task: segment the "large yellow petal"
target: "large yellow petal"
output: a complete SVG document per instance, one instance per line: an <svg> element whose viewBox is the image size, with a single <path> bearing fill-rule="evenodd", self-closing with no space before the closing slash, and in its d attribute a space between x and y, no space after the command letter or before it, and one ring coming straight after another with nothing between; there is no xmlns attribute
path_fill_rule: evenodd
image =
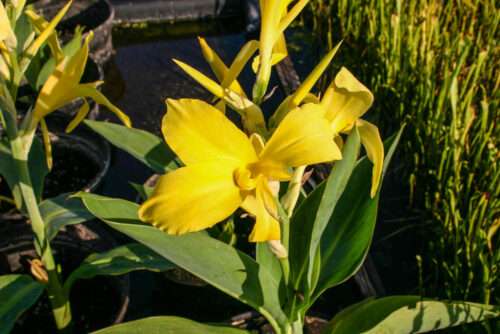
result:
<svg viewBox="0 0 500 334"><path fill-rule="evenodd" d="M378 188L380 180L382 169L384 157L384 147L377 127L369 122L360 119L356 121L356 126L359 132L360 139L367 153L368 158L372 161L374 165L372 174L372 178L371 197L374 197Z"/></svg>
<svg viewBox="0 0 500 334"><path fill-rule="evenodd" d="M203 163L188 166L177 169L161 177L149 199L144 202L139 209L139 216L142 221L150 223L168 233L177 235L205 229L214 225L229 216L241 205L243 196L240 190L235 184L233 178L233 170L224 164Z"/></svg>
<svg viewBox="0 0 500 334"><path fill-rule="evenodd" d="M162 130L166 141L172 149L186 165L195 163L224 160L233 166L240 166L244 167L249 163L255 162L257 158L251 143L244 133L240 130L217 109L205 102L193 99L183 99L179 100L167 99L167 112L163 119Z"/></svg>
<svg viewBox="0 0 500 334"><path fill-rule="evenodd" d="M271 216L269 212L272 212L275 216L277 215L276 204L267 180L266 178L261 176L257 179L256 196L255 207L249 209L256 211L250 213L256 215L256 222L252 231L249 237L249 242L261 242L271 240L281 240L279 222Z"/></svg>
<svg viewBox="0 0 500 334"><path fill-rule="evenodd" d="M355 78L346 68L342 67L326 91L322 100L322 104L327 110L325 116L331 124L334 133L338 133L350 126L370 108L373 102L373 95L370 90Z"/></svg>
<svg viewBox="0 0 500 334"><path fill-rule="evenodd" d="M259 157L262 164L279 168L294 167L341 159L341 153L337 146L333 140L333 133L328 123L324 117L324 113L323 109L320 105L312 104L304 104L302 107L292 110L282 121L262 151Z"/></svg>

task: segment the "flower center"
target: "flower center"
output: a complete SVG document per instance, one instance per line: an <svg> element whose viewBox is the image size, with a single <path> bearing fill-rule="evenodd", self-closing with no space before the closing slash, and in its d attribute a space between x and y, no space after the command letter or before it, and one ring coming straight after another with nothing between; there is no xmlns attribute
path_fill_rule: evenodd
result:
<svg viewBox="0 0 500 334"><path fill-rule="evenodd" d="M246 168L237 168L234 172L234 179L239 188L243 190L251 190L255 189L256 185L256 178L252 177L252 173L250 169Z"/></svg>

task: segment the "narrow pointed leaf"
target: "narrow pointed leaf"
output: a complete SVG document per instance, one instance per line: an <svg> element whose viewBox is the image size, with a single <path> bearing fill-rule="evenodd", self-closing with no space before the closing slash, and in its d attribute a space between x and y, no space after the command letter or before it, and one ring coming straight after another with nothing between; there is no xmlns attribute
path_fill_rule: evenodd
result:
<svg viewBox="0 0 500 334"><path fill-rule="evenodd" d="M175 153L170 149L163 139L148 132L111 123L86 120L83 122L101 135L114 145L130 154L157 173L164 174L179 167L179 163L177 162Z"/></svg>
<svg viewBox="0 0 500 334"><path fill-rule="evenodd" d="M43 285L27 275L4 275L0 276L0 334L7 334L12 328L17 318L37 301L43 291Z"/></svg>
<svg viewBox="0 0 500 334"><path fill-rule="evenodd" d="M85 207L80 199L75 198L71 198L69 193L65 194L62 194L56 197L45 200L39 204L39 209L45 225L46 237L50 240L54 238L62 227L79 223L95 218Z"/></svg>
<svg viewBox="0 0 500 334"><path fill-rule="evenodd" d="M81 265L70 274L64 285L65 292L69 292L72 285L77 279L89 279L99 275L118 275L127 273L131 271L144 269L158 272L167 270L178 267L149 248L139 243L130 243L132 244L123 245L105 252L92 254L83 261ZM80 198L76 200L81 202Z"/></svg>
<svg viewBox="0 0 500 334"><path fill-rule="evenodd" d="M239 300L255 308L260 312L272 323L286 323L285 315L280 307L281 302L278 298L278 285L268 271L247 255L234 248L203 233L189 233L179 236L170 235L148 224L141 222L138 218L138 205L124 200L108 198L86 193L79 193L88 209L96 216L113 228L135 239L179 266L198 276L222 291Z"/></svg>
<svg viewBox="0 0 500 334"><path fill-rule="evenodd" d="M188 319L171 316L157 316L124 323L103 329L92 333L95 334L118 334L141 333L153 333L176 334L250 334L249 331L231 327L226 324L213 324L209 325L196 322Z"/></svg>
<svg viewBox="0 0 500 334"><path fill-rule="evenodd" d="M342 152L342 160L338 161L333 168L329 178L313 191L299 207L292 217L290 227L290 244L295 245L290 250L290 261L292 268L292 273L297 289L300 285L305 287L306 291L301 291L307 295L308 288L312 285L311 278L315 256L324 230L330 219L335 207L345 188L348 182L355 165L360 145L360 140L357 131L352 131L347 140Z"/></svg>
<svg viewBox="0 0 500 334"><path fill-rule="evenodd" d="M423 333L468 323L486 320L500 316L500 308L495 306L458 301L444 302L428 299L421 300L421 296L391 296L368 302L363 301L337 314L323 331L323 334L377 333L407 334L414 333Z"/></svg>

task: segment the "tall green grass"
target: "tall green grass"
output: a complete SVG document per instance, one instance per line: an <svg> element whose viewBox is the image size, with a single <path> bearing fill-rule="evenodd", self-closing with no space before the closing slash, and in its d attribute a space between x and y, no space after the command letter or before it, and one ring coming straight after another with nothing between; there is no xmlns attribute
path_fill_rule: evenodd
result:
<svg viewBox="0 0 500 334"><path fill-rule="evenodd" d="M340 39L344 39L341 62L375 93L375 111L370 112L379 128L387 134L406 122L405 138L401 142L412 206L429 224L422 223L429 241L423 254L425 283L424 295L454 299L463 299L500 304L499 290L500 240L500 180L499 157L500 116L498 110L500 102L500 62L499 31L500 12L494 0L311 0L308 11L303 18L303 23L314 32L314 41L323 54Z"/></svg>

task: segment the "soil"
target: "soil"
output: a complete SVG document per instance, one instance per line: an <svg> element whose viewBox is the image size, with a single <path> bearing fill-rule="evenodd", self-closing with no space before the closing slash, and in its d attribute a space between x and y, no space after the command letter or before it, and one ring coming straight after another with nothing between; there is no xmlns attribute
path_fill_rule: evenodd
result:
<svg viewBox="0 0 500 334"><path fill-rule="evenodd" d="M122 320L128 304L129 276L97 276L89 280L79 280L74 283L70 295L75 333L87 333L113 324ZM101 251L115 247L116 243L95 223L88 222L85 226L80 224L64 227L51 243L55 259L62 269L61 275L64 281L73 270L77 268L85 258L93 252ZM0 274L14 273L31 275L28 260L39 258L33 246L31 227L26 223L3 223L1 233L5 238L0 241ZM18 319L11 333L57 333L48 298L45 292L39 300Z"/></svg>
<svg viewBox="0 0 500 334"><path fill-rule="evenodd" d="M92 155L82 144L69 146L68 143L58 143L57 141L53 143L53 167L45 179L44 184L43 198L50 198L66 192L73 192L85 188L89 183L99 173L101 166Z"/></svg>
<svg viewBox="0 0 500 334"><path fill-rule="evenodd" d="M233 326L251 331L252 333L263 334L274 334L275 332L271 325L267 321L264 317L257 313L253 311L232 317L228 322ZM306 315L305 323L304 328L304 334L320 334L323 329L325 328L328 323L329 322L323 318L325 317L318 315Z"/></svg>

